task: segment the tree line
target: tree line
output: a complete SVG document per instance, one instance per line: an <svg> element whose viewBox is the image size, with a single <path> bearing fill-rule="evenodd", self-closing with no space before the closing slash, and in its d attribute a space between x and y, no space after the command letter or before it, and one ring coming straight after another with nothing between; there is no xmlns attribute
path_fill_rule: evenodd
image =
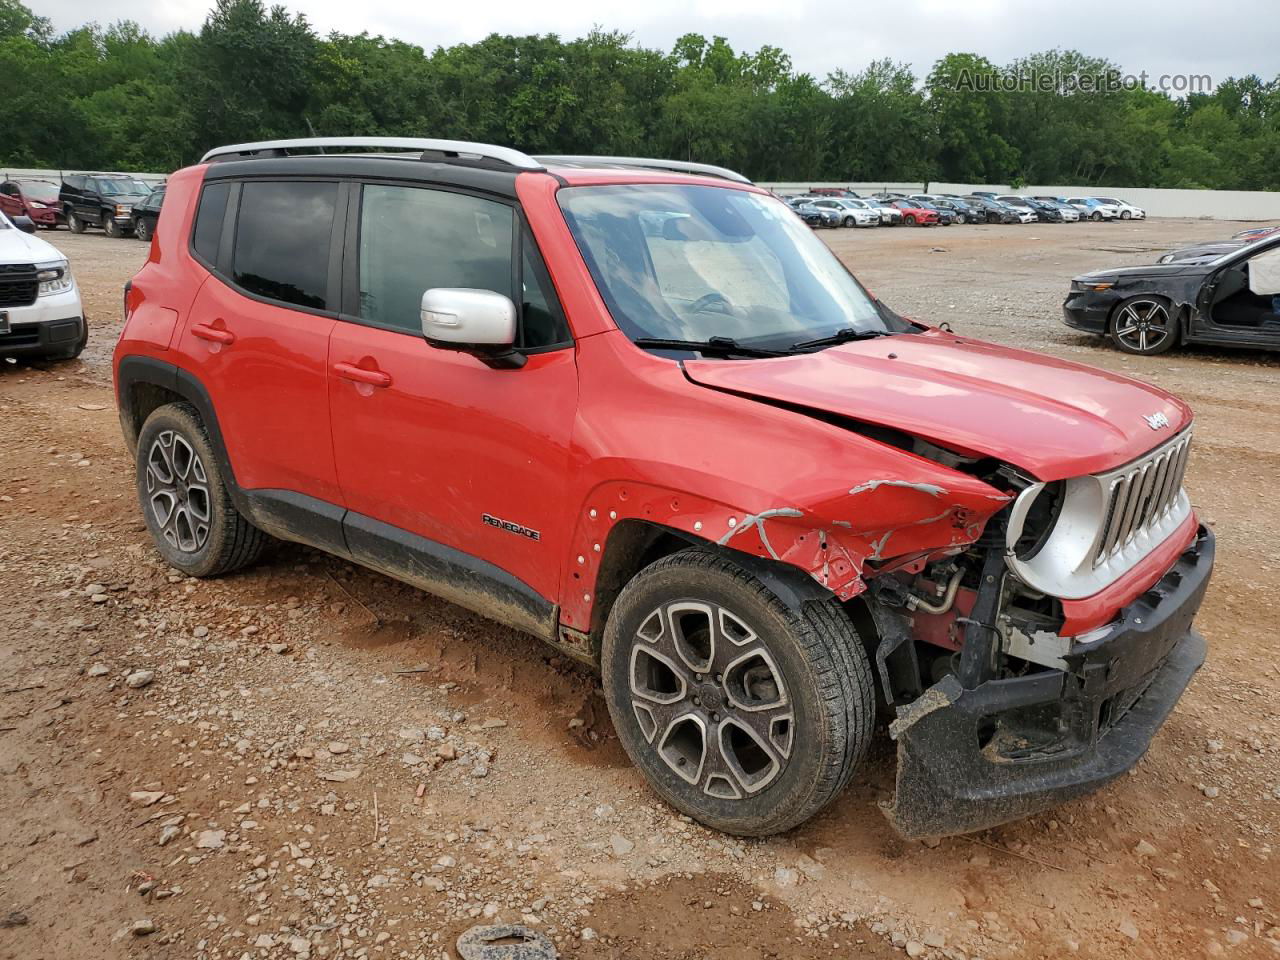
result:
<svg viewBox="0 0 1280 960"><path fill-rule="evenodd" d="M789 55L775 46L737 53L724 38L686 34L665 51L636 46L626 34L596 29L581 38L491 35L479 42L432 49L365 33L319 35L302 15L255 0L217 0L200 30L155 38L134 23L88 24L62 33L18 0L0 0L0 103L4 103L0 166L167 172L194 161L211 146L241 141L314 135L434 136L512 145L529 152L665 156L721 164L761 181L928 181L1264 190L1280 189L1280 78L1228 77L1209 92L1177 98L1139 86L1079 83L1080 78L1116 76L1118 65L1071 50L1048 50L1002 66L969 52L947 55L923 78L887 59L817 78L794 69Z"/></svg>

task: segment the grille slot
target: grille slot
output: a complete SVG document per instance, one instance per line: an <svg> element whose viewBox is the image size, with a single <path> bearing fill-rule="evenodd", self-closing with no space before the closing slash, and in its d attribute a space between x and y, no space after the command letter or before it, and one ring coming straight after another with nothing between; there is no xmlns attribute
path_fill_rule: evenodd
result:
<svg viewBox="0 0 1280 960"><path fill-rule="evenodd" d="M35 268L26 264L0 264L0 308L28 306L37 301L38 285Z"/></svg>
<svg viewBox="0 0 1280 960"><path fill-rule="evenodd" d="M1191 441L1191 434L1187 432L1169 443L1111 476L1107 493L1108 503L1103 531L1093 559L1094 567L1100 566L1122 550L1140 533L1156 524L1175 506L1181 489Z"/></svg>

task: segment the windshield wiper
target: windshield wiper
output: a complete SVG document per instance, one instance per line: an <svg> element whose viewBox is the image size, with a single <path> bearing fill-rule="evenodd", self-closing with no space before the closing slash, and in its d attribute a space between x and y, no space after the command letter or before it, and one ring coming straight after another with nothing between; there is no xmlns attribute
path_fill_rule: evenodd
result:
<svg viewBox="0 0 1280 960"><path fill-rule="evenodd" d="M835 345L858 340L869 339L889 335L889 331L868 330L863 332L853 328L843 328L828 336L795 343L788 348L788 352L799 352L807 349Z"/></svg>
<svg viewBox="0 0 1280 960"><path fill-rule="evenodd" d="M723 355L738 355L748 357L779 357L787 355L788 351L773 350L742 345L731 337L715 336L705 340L693 340L650 338L638 338L634 342L637 346L649 348L697 351L703 353Z"/></svg>

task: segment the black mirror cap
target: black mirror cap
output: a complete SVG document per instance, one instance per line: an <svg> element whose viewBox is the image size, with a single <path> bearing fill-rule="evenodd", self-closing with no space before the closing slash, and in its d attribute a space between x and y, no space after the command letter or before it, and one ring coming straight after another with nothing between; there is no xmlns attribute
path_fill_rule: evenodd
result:
<svg viewBox="0 0 1280 960"><path fill-rule="evenodd" d="M36 231L36 226L34 222L30 217L23 215L17 215L12 218L12 222L15 227L21 231L28 234L34 234Z"/></svg>

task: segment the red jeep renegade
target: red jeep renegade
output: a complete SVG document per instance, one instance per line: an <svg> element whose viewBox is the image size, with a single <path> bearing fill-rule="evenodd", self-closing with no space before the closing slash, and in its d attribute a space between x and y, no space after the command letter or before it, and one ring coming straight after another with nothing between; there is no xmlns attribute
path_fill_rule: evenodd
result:
<svg viewBox="0 0 1280 960"><path fill-rule="evenodd" d="M148 262L126 288L126 324L115 353L115 388L145 520L164 559L192 576L214 576L252 563L271 536L308 544L398 578L532 634L599 668L618 737L656 791L686 814L727 832L764 836L811 818L857 774L881 709L898 746L897 793L884 810L904 835L935 835L990 827L1099 787L1134 765L1202 662L1206 644L1190 625L1208 584L1215 546L1182 490L1193 416L1174 396L1122 376L978 341L904 318L869 293L780 201L723 168L635 158L533 157L505 148L451 141L343 138L230 145L172 176Z"/></svg>

